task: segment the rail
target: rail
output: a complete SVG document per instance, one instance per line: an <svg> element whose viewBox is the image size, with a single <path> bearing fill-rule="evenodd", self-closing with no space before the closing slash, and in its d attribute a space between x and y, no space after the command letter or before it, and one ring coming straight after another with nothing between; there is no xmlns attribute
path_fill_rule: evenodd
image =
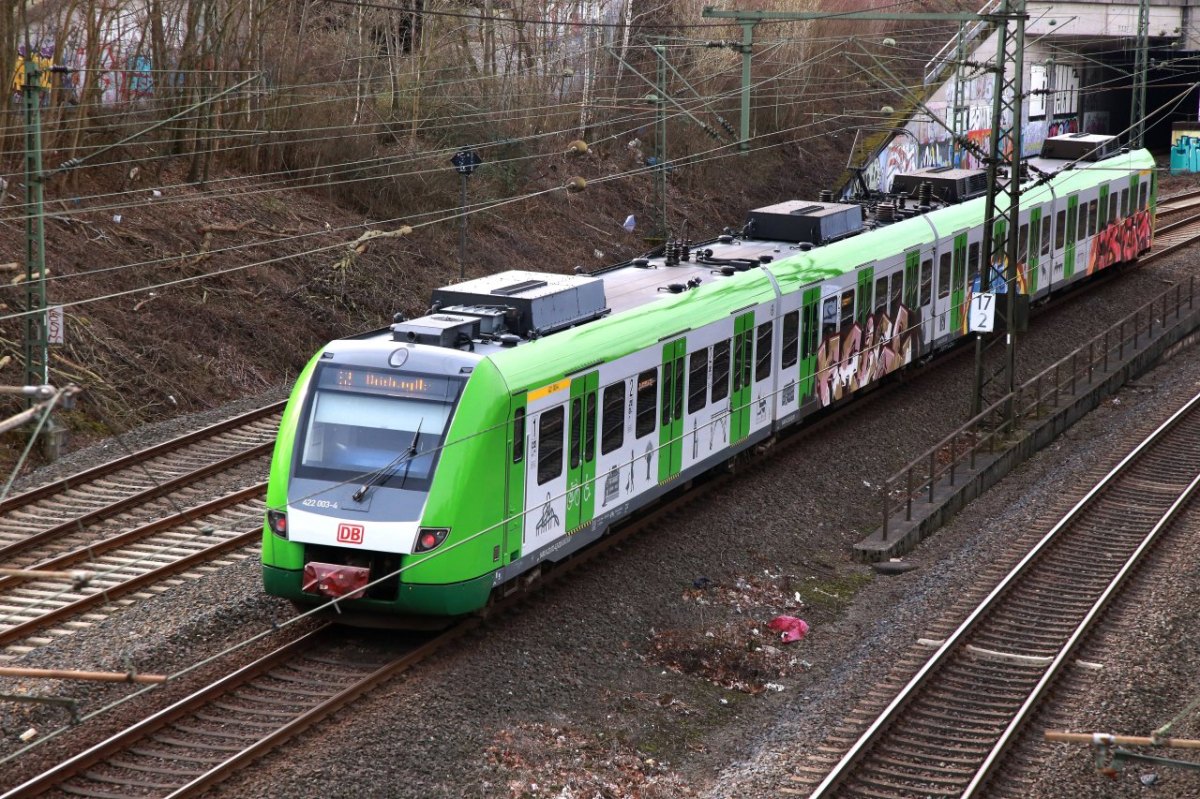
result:
<svg viewBox="0 0 1200 799"><path fill-rule="evenodd" d="M1080 385L1089 386L1096 371L1107 374L1113 355L1119 364L1127 352L1136 353L1143 342L1152 341L1156 329L1164 331L1171 315L1177 323L1186 307L1189 312L1195 308L1195 277L1190 277L1186 285L1178 283L986 408L885 481L880 490L882 513L882 539L887 542L892 513L903 509L906 521L913 521L913 503L923 496L933 505L937 485L946 477L952 488L965 463L969 472L975 469L977 457L982 451L992 455L1015 430L1022 419L1038 417L1046 407L1056 407L1062 394L1076 397Z"/></svg>

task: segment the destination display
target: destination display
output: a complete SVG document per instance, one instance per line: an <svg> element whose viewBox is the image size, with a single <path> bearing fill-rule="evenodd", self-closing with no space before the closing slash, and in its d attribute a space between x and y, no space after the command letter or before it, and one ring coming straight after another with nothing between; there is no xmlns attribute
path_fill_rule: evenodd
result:
<svg viewBox="0 0 1200 799"><path fill-rule="evenodd" d="M455 399L460 381L440 376L398 373L391 373L365 368L343 368L330 366L322 369L318 379L318 388L349 391L398 397L444 401Z"/></svg>

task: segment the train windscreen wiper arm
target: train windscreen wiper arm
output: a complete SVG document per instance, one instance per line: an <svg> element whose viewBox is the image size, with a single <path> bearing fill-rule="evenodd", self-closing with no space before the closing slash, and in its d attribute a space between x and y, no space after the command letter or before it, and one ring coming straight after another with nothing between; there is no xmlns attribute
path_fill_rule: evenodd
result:
<svg viewBox="0 0 1200 799"><path fill-rule="evenodd" d="M354 501L359 502L363 500L370 488L383 483L392 476L401 464L405 465L404 479L406 480L411 462L417 454L417 447L423 423L422 417L414 434L412 441L404 454L395 459L385 467L376 472L351 496Z"/></svg>

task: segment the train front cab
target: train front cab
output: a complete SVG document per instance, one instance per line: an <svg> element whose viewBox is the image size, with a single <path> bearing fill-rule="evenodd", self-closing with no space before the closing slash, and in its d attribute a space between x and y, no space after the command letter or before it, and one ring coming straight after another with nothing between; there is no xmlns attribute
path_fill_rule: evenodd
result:
<svg viewBox="0 0 1200 799"><path fill-rule="evenodd" d="M460 365L443 350L429 357L429 371L421 371L421 357L410 357L402 370L387 366L349 366L338 359L316 360L302 377L284 415L272 464L263 550L264 583L268 593L288 598L303 608L327 605L345 621L358 622L381 614L443 617L465 614L486 604L503 532L502 509L489 498L502 495L504 475L499 474L499 493L486 467L506 445L505 425L487 423L505 417L504 392L490 364L473 358Z"/></svg>

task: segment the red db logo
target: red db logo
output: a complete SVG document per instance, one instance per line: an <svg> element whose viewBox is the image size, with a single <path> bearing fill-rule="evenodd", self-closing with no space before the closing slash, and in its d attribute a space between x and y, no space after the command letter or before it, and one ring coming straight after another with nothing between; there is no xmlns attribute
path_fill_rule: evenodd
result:
<svg viewBox="0 0 1200 799"><path fill-rule="evenodd" d="M364 536L365 528L360 525L341 523L338 528L337 539L338 543L362 544Z"/></svg>

